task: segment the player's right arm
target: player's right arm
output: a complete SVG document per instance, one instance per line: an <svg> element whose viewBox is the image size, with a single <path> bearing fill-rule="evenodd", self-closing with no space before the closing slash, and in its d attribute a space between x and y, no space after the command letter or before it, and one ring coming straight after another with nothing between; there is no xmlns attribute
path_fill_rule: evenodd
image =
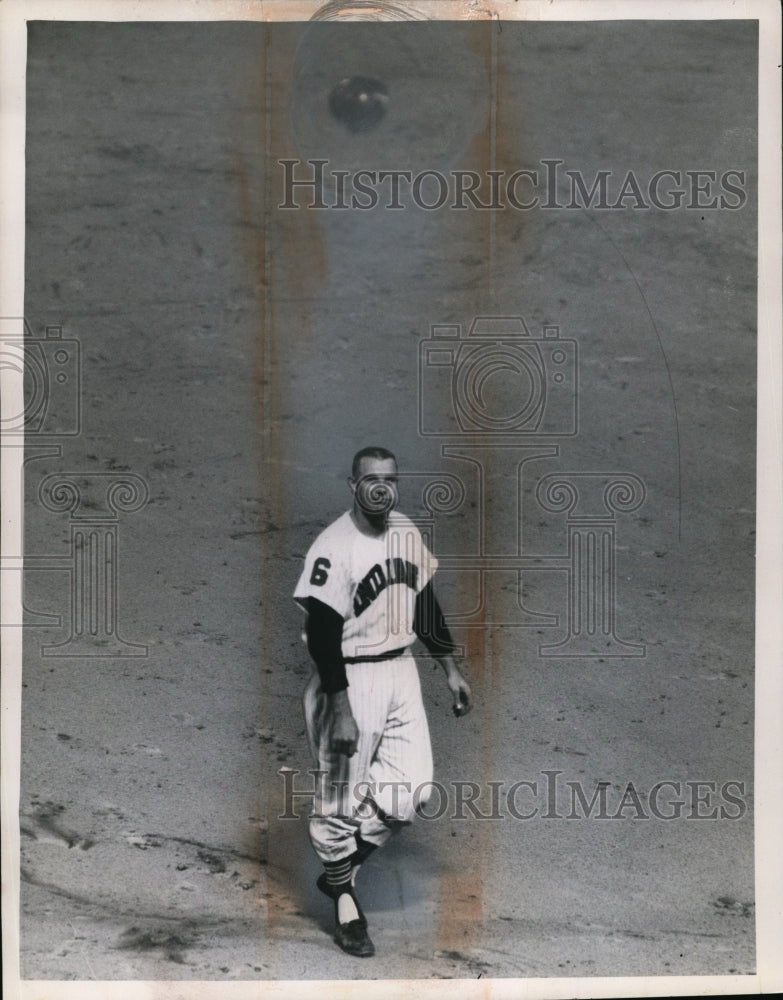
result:
<svg viewBox="0 0 783 1000"><path fill-rule="evenodd" d="M348 684L342 650L342 635L344 620L333 608L312 596L306 599L307 615L306 634L308 650L318 669L322 692L327 696L328 710L332 722L331 737L331 748L334 752L344 754L349 757L355 753L358 739L358 729L351 708L347 692Z"/></svg>
<svg viewBox="0 0 783 1000"><path fill-rule="evenodd" d="M347 689L329 697L329 710L332 722L331 737L331 748L334 753L343 754L350 758L357 750L359 731L348 698Z"/></svg>
<svg viewBox="0 0 783 1000"><path fill-rule="evenodd" d="M347 692L348 684L342 650L342 635L345 616L350 612L350 588L338 547L326 543L322 536L308 552L303 571L293 596L307 613L305 628L308 650L317 667L322 691L327 699L327 712L331 722L331 747L334 752L352 756L355 752L358 739L358 729L351 708Z"/></svg>

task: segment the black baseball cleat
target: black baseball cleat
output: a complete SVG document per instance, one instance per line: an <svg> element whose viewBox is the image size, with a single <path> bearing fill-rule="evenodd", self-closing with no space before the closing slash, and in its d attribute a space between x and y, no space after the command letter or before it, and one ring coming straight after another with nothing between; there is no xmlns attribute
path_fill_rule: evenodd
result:
<svg viewBox="0 0 783 1000"><path fill-rule="evenodd" d="M335 902L335 917L337 928L334 935L334 939L341 949L347 953L357 957L372 957L375 953L375 948L367 933L367 921L357 898L350 885L343 885L335 888L328 883L327 876L324 871L316 881L317 888ZM338 898L345 893L349 894L355 905L358 917L353 920L343 923L339 923Z"/></svg>
<svg viewBox="0 0 783 1000"><path fill-rule="evenodd" d="M344 924L338 924L334 937L335 941L342 950L355 957L372 957L375 953L375 948L367 933L366 923L361 919L357 919Z"/></svg>

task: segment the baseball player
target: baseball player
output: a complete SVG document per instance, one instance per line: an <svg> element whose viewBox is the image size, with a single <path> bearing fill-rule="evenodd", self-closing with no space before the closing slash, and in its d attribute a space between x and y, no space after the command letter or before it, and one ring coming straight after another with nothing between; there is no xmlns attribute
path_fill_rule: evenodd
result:
<svg viewBox="0 0 783 1000"><path fill-rule="evenodd" d="M363 957L374 955L374 946L367 933L367 923L354 890L358 867L397 829L410 823L431 786L433 765L428 727L416 664L409 650L418 637L442 665L458 717L471 709L471 689L454 661L454 646L431 584L438 561L427 549L416 525L397 510L397 459L385 448L369 447L355 455L349 482L354 505L320 534L310 548L293 597L306 611L305 639L316 668L304 694L304 709L311 751L322 774L315 794L309 829L312 843L325 868L317 882L318 888L334 900L336 924L335 941L348 954Z"/></svg>

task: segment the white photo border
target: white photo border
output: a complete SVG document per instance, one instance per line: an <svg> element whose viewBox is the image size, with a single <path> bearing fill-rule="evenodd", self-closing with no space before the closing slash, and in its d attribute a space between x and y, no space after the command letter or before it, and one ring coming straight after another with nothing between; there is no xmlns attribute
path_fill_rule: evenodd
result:
<svg viewBox="0 0 783 1000"><path fill-rule="evenodd" d="M501 998L608 997L769 993L783 988L783 857L780 846L783 829L783 578L783 445L781 319L783 308L781 288L781 12L778 0L662 2L658 0L626 0L621 4L599 0L496 0L486 5L454 0L418 0L416 7L425 17L444 20L499 19L535 21L756 19L759 23L758 407L757 450L756 693L755 735L757 971L753 976L726 976L450 981L449 993L456 998L482 996ZM30 20L109 21L305 21L321 4L307 0L137 0L4 0L0 6L0 230L3 234L0 264L0 316L24 315L25 178L24 174L26 26ZM114 998L225 998L237 1000L301 995L300 982L146 981L85 982L21 981L19 958L19 828L22 629L4 627L2 633L2 834L4 995L10 1000L110 1000ZM7 566L22 558L22 448L2 448L2 560ZM326 997L440 996L444 981L361 981L353 982L307 982L307 989ZM21 621L21 573L6 574L2 591L2 622ZM5 414L21 412L22 380L14 371L2 370L2 406Z"/></svg>

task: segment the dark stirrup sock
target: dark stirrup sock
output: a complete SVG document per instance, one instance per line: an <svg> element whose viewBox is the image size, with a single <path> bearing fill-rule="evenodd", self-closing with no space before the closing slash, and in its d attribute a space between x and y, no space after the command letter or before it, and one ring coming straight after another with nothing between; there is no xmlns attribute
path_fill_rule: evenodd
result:
<svg viewBox="0 0 783 1000"><path fill-rule="evenodd" d="M327 884L333 892L338 891L345 886L347 890L350 886L352 862L353 856L331 862L324 862L324 866L326 873L326 880Z"/></svg>
<svg viewBox="0 0 783 1000"><path fill-rule="evenodd" d="M351 875L353 855L347 858L334 862L324 862L326 873L326 882L335 903L335 917L338 925L344 925L359 919L366 927L366 919L353 892Z"/></svg>

